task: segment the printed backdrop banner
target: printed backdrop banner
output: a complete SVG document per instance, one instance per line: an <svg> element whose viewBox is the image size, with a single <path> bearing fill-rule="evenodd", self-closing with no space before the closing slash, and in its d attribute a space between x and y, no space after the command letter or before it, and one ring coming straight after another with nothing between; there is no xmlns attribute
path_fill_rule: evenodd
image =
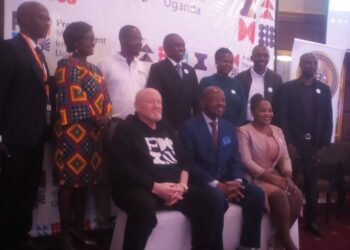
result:
<svg viewBox="0 0 350 250"><path fill-rule="evenodd" d="M163 37L169 33L178 33L185 39L187 52L184 59L195 68L199 78L213 74L216 70L214 59L215 51L221 47L228 47L234 54L234 64L233 75L251 66L250 56L253 47L258 44L263 44L267 46L272 56L268 66L273 69L273 64L275 40L275 18L276 0L134 0L130 1L122 0L36 0L42 3L48 8L52 20L52 24L49 36L41 41L49 66L52 75L58 60L66 55L62 34L66 26L72 21L85 21L93 26L96 38L95 54L88 59L93 63L97 63L115 51L119 51L118 33L120 28L128 23L139 27L144 39L142 51L140 55L141 60L151 63L164 59L165 55L162 45ZM46 181L40 191L39 204L36 210L33 231L34 235L42 235L60 232L59 228L55 187L48 187L51 173L51 155L45 162ZM4 32L5 38L10 38L17 34L19 30L16 20L16 8L25 0L5 0L5 9ZM90 225L94 227L93 213L88 213L92 221Z"/></svg>
<svg viewBox="0 0 350 250"><path fill-rule="evenodd" d="M326 45L312 42L299 39L295 39L294 42L292 52L292 59L290 75L290 79L294 79L300 76L300 72L299 63L300 57L305 53L313 53L316 57L318 61L318 67L316 75L316 78L329 86L331 91L332 97L333 121L333 126L332 143L336 136L337 138L341 130L339 129L340 123L338 118L339 116L339 106L342 101L340 99L341 94L344 84L342 77L342 69L344 57L346 50L327 46Z"/></svg>

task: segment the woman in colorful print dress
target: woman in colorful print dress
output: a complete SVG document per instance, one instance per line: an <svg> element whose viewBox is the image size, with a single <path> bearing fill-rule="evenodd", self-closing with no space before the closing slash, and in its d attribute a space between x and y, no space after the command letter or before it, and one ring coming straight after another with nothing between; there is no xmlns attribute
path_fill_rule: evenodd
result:
<svg viewBox="0 0 350 250"><path fill-rule="evenodd" d="M62 35L68 51L72 53L70 57L60 60L55 73L57 93L56 92L58 117L55 128L56 140L54 154L54 180L59 187L58 198L62 237L62 248L66 250L75 249L71 242L70 232L85 244L95 244L84 235L83 226L87 187L96 184L103 180L102 155L102 139L103 129L109 123L111 105L102 73L96 66L87 61L87 57L93 54L95 39L92 28L89 24L82 22L75 22L68 25ZM74 227L70 228L72 217Z"/></svg>

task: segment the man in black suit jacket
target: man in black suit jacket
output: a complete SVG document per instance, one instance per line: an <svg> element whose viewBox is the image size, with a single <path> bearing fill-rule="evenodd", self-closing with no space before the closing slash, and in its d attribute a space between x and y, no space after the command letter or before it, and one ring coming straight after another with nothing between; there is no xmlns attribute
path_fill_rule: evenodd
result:
<svg viewBox="0 0 350 250"><path fill-rule="evenodd" d="M36 48L38 39L45 37L49 29L51 21L48 11L42 4L35 2L25 2L18 7L17 14L17 20L20 27L20 33L15 38L0 42L0 151L2 158L0 176L0 249L20 249L29 242L28 234L32 225L32 212L41 175L44 147L44 142L51 116L51 104L49 95L48 78L49 74L43 53Z"/></svg>
<svg viewBox="0 0 350 250"><path fill-rule="evenodd" d="M250 99L254 94L259 93L269 100L273 105L274 111L279 107L274 104L274 98L275 94L279 88L282 84L282 79L280 75L267 68L267 65L269 61L269 52L267 48L263 45L258 45L253 48L251 58L254 64L253 66L247 70L242 72L235 76L235 79L237 79L242 83L245 90L246 97L247 101L247 120L253 120L252 116L250 112ZM264 86L260 86L261 83Z"/></svg>
<svg viewBox="0 0 350 250"><path fill-rule="evenodd" d="M185 52L185 41L177 34L169 34L164 38L163 45L168 58L152 65L150 69L149 77L147 83L147 87L155 88L160 92L163 98L163 116L171 125L177 129L182 122L192 117L196 107L196 92L198 84L198 80L194 68L185 63L181 62Z"/></svg>
<svg viewBox="0 0 350 250"><path fill-rule="evenodd" d="M321 233L316 223L317 193L317 169L315 166L315 161L322 150L330 144L333 126L331 95L329 87L325 84L315 79L315 74L317 70L317 60L315 56L309 52L301 56L299 64L301 71L301 76L297 79L285 83L281 89L280 108L277 114L277 124L283 129L286 140L288 144L290 153L299 155L303 171L305 187L306 205L305 214L307 229L319 237Z"/></svg>

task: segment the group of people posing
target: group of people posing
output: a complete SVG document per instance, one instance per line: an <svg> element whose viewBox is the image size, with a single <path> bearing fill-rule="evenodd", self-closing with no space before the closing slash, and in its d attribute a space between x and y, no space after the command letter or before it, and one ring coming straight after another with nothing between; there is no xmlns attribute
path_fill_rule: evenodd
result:
<svg viewBox="0 0 350 250"><path fill-rule="evenodd" d="M288 232L302 210L302 193L294 183L291 158L297 159L303 170L306 203L305 212L306 227L314 234L322 235L316 223L317 193L316 189L317 171L315 164L318 155L330 142L332 131L332 117L331 94L328 86L315 79L317 60L311 52L300 57L300 77L284 84L280 76L268 68L269 50L261 44L253 48L251 59L254 65L233 78L229 75L233 66L233 54L228 48L220 48L215 52L216 73L198 81L194 68L182 61L185 51L185 43L181 35L171 33L165 36L163 43L167 58L150 66L137 58L142 46L142 34L136 26L124 25L119 32L120 50L96 65L86 60L94 53L95 39L92 26L84 22L71 22L62 33L69 57L58 61L55 77L51 77L43 54L37 45L38 39L46 37L51 21L47 8L38 2L25 2L18 7L17 18L21 33L11 39L0 42L0 192L2 201L0 205L0 249L26 249L34 245L28 236L32 223L32 213L41 174L45 142L53 136L54 181L59 187L58 198L63 250L76 250L70 236L75 236L86 244L95 244L84 233L83 226L86 195L88 186L111 185L113 202L128 214L123 246L125 250L144 249L148 238L157 223L156 210L178 210L190 218L192 226L192 250L223 250L222 236L224 216L230 202L242 207L243 222L239 249L256 249L260 248L261 218L268 211L277 230L270 243L276 248L297 250Z"/></svg>

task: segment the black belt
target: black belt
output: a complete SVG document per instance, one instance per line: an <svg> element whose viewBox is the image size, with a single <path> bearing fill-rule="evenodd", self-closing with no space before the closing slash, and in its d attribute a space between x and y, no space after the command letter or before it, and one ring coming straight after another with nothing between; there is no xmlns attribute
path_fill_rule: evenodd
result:
<svg viewBox="0 0 350 250"><path fill-rule="evenodd" d="M310 133L306 133L304 134L304 138L307 142L308 141L312 140L312 134Z"/></svg>

